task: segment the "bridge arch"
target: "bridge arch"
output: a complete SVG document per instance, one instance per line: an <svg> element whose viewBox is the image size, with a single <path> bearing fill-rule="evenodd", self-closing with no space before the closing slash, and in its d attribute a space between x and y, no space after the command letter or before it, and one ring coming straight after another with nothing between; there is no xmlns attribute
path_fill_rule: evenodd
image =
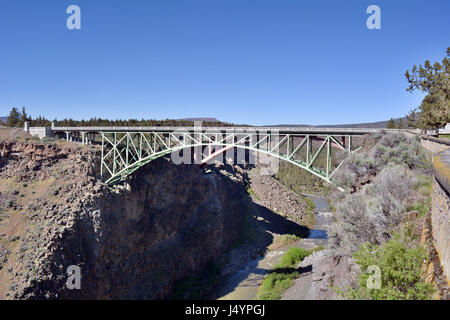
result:
<svg viewBox="0 0 450 320"><path fill-rule="evenodd" d="M117 133L110 133L109 139L106 133L102 133L102 170L101 174L108 186L112 186L125 180L129 175L150 162L165 155L180 151L187 148L198 148L211 147L215 149L220 146L223 150L238 148L274 157L283 160L311 173L328 183L333 184L331 178L343 161L343 159L336 167L332 168L331 150L332 146L345 151L348 155L357 150L351 150L351 135L342 136L338 137L330 134L315 135L305 134L300 135L290 134L268 133L259 134L251 133L232 134L220 140L210 135L201 133L198 137L194 137L189 133L183 133L184 141L179 140L173 133L146 133L126 132L118 136ZM322 152L326 152L326 166L324 170L318 168L314 163ZM306 148L306 159L299 159L295 157L302 148ZM314 153L312 143L315 139L321 141L320 147Z"/></svg>

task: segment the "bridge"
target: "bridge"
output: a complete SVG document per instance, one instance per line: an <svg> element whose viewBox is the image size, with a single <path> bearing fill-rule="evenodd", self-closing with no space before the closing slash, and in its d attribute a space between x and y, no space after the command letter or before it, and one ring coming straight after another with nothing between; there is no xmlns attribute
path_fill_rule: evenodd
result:
<svg viewBox="0 0 450 320"><path fill-rule="evenodd" d="M70 141L78 141L84 144L100 143L98 136L101 137L102 152L101 159L101 178L109 187L126 180L129 175L148 163L167 154L182 153L186 161L186 155L190 158L190 154L186 150L194 149L201 152L194 152L194 163L204 164L221 154L235 148L276 157L303 169L331 184L331 179L346 157L359 150L352 142L353 138L367 134L380 132L381 130L395 132L399 129L338 128L294 127L161 127L54 127L50 128L54 134ZM322 155L322 165L318 165L318 158ZM338 154L334 150L340 150ZM198 159L199 153L202 159Z"/></svg>

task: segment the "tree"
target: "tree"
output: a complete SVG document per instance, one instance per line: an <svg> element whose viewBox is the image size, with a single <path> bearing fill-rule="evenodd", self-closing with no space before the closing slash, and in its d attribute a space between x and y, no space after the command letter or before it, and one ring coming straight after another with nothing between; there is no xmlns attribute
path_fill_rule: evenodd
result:
<svg viewBox="0 0 450 320"><path fill-rule="evenodd" d="M395 122L393 118L391 118L388 122L387 124L387 128L390 129L394 129L396 127Z"/></svg>
<svg viewBox="0 0 450 320"><path fill-rule="evenodd" d="M411 92L417 90L427 93L419 108L420 114L418 125L423 129L432 129L437 130L450 122L450 46L447 50L447 55L443 58L442 64L438 62L431 64L429 60L426 60L424 66L420 65L419 67L413 66L411 72L406 71L405 75L409 83L407 91Z"/></svg>
<svg viewBox="0 0 450 320"><path fill-rule="evenodd" d="M6 126L11 127L16 127L20 125L21 115L18 111L17 108L13 107L8 117L6 122Z"/></svg>
<svg viewBox="0 0 450 320"><path fill-rule="evenodd" d="M26 121L29 121L29 119L26 113L25 108L26 107L22 107L22 111L20 119L20 123L21 121L20 125L23 126Z"/></svg>
<svg viewBox="0 0 450 320"><path fill-rule="evenodd" d="M413 108L415 109L410 110L408 114L406 116L406 127L409 128L415 128L419 126L418 123L420 117L420 113L417 110L417 108Z"/></svg>
<svg viewBox="0 0 450 320"><path fill-rule="evenodd" d="M404 128L404 124L402 119L400 118L397 125L397 128L401 129Z"/></svg>

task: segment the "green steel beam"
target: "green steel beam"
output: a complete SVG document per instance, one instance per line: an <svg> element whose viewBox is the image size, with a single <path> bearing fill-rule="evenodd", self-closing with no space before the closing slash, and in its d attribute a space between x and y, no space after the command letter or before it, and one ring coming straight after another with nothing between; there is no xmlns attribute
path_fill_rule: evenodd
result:
<svg viewBox="0 0 450 320"><path fill-rule="evenodd" d="M348 137L348 144L347 148L334 137L333 133L325 134L295 134L287 133L281 134L268 132L264 133L259 132L214 134L185 132L164 132L160 131L150 132L120 132L102 132L101 171L101 179L109 186L119 183L141 167L162 156L188 148L219 147L229 147L240 148L273 156L291 163L332 184L331 177L341 165L343 160L333 171L331 145L335 145L340 149L347 150L349 155L358 150L351 150L352 135L338 135L344 138ZM326 149L326 162L324 171L315 166L314 163L325 147ZM318 138L324 141L315 153L312 149L312 138ZM295 159L296 154L306 145L306 161ZM282 153L281 148L286 148L286 154Z"/></svg>

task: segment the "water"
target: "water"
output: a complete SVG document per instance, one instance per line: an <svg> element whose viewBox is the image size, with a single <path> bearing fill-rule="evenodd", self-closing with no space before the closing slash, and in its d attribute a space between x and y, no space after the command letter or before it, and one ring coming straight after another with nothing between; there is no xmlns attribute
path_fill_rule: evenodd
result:
<svg viewBox="0 0 450 320"><path fill-rule="evenodd" d="M263 257L253 260L248 263L239 271L232 275L227 277L219 287L215 291L212 296L221 300L252 300L256 298L259 286L267 273L274 268L274 266L280 262L282 256L292 247L302 247L307 249L311 249L318 246L326 246L328 242L326 227L331 222L332 214L330 211L328 202L323 196L318 196L304 195L313 200L316 207L316 215L317 223L315 229L310 230L309 236L296 242L283 246L275 250L269 252Z"/></svg>
<svg viewBox="0 0 450 320"><path fill-rule="evenodd" d="M312 199L315 205L316 211L316 215L317 223L314 229L310 230L310 233L307 239L328 239L326 228L330 220L329 205L326 199L320 196L306 196L311 199Z"/></svg>

